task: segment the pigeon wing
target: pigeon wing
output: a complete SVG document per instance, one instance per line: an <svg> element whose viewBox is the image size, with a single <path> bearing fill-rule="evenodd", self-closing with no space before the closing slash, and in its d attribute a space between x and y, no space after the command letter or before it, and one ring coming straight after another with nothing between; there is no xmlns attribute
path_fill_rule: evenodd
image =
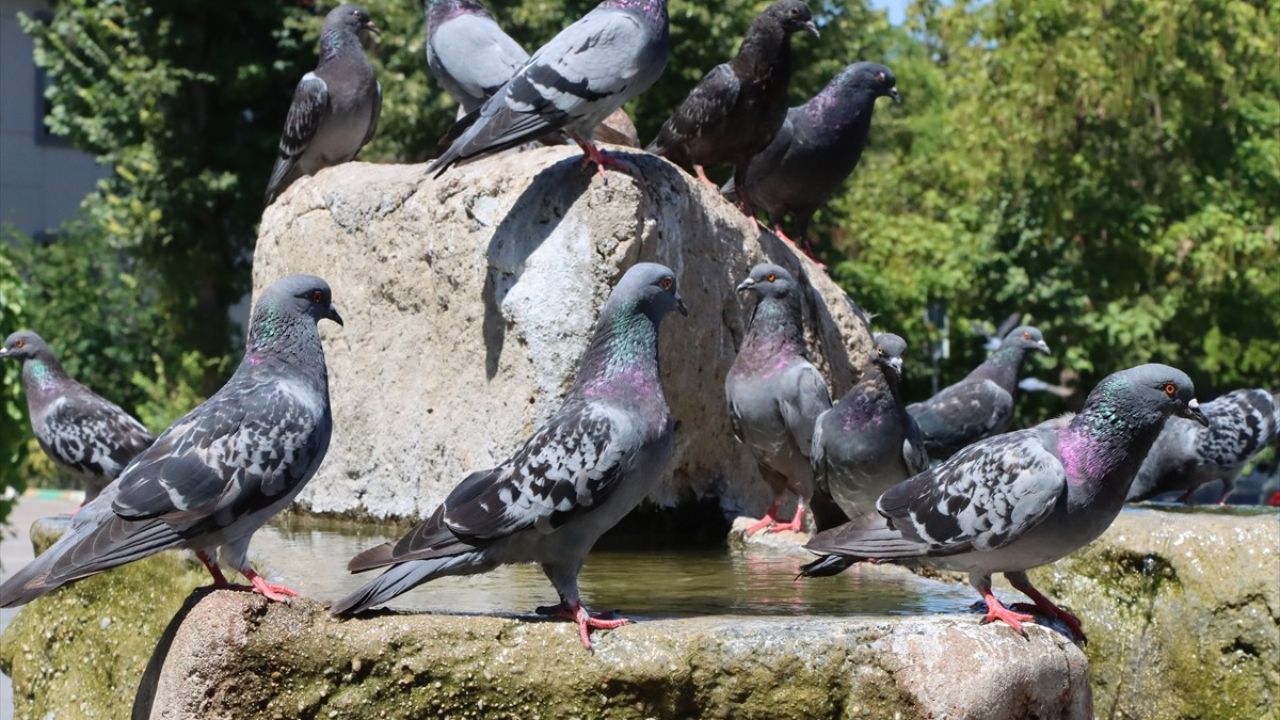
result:
<svg viewBox="0 0 1280 720"><path fill-rule="evenodd" d="M277 189L289 174L297 160L307 148L314 137L329 107L329 94L326 82L313 72L308 72L297 84L278 147L278 156L268 184L267 196L268 202L274 198Z"/></svg>
<svg viewBox="0 0 1280 720"><path fill-rule="evenodd" d="M310 400L290 382L239 382L234 378L222 391L170 427L148 451L139 456L121 477L112 508L122 519L137 520L159 518L188 535L229 526L238 518L270 506L297 489L311 475L327 447L331 420L326 408Z"/></svg>
<svg viewBox="0 0 1280 720"><path fill-rule="evenodd" d="M739 78L728 64L721 64L712 69L694 88L663 126L657 139L649 148L650 152L662 153L680 146L690 140L722 129L730 113L736 104L741 87Z"/></svg>
<svg viewBox="0 0 1280 720"><path fill-rule="evenodd" d="M1049 516L1055 506L1066 497L1065 470L1059 458L1045 446L1045 434L1034 428L997 436L965 448L943 464L895 485L883 494L877 504L878 510L903 537L927 546L929 555L946 555L973 550L988 551L1008 545Z"/></svg>
<svg viewBox="0 0 1280 720"><path fill-rule="evenodd" d="M71 394L51 406L44 419L45 432L37 439L48 454L79 473L104 478L115 478L133 458L154 442L155 437L135 419L114 404L87 391Z"/></svg>
<svg viewBox="0 0 1280 720"><path fill-rule="evenodd" d="M474 100L483 101L501 89L529 59L528 53L499 27L492 18L474 14L462 14L452 19L433 35L431 42L433 52L460 90Z"/></svg>
<svg viewBox="0 0 1280 720"><path fill-rule="evenodd" d="M1013 399L1009 393L995 383L988 380L976 381L965 381L949 387L927 401L909 406L908 411L918 424L926 445L932 451L954 451L997 430L1002 418L1007 418L1012 411Z"/></svg>
<svg viewBox="0 0 1280 720"><path fill-rule="evenodd" d="M831 407L830 395L820 372L810 364L805 362L795 366L784 374L780 380L784 385L778 406L785 425L794 441L804 455L812 451L816 418Z"/></svg>

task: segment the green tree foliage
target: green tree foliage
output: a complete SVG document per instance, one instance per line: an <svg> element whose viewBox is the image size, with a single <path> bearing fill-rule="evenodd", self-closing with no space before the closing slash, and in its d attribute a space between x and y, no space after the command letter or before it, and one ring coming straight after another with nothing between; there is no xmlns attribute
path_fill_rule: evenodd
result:
<svg viewBox="0 0 1280 720"><path fill-rule="evenodd" d="M4 521L11 509L13 493L21 493L26 486L26 476L18 470L25 453L25 440L28 434L26 407L22 396L20 373L17 362L0 362L0 524ZM16 265L6 254L0 252L0 335L10 332L4 328L17 328L25 325L26 288L19 277Z"/></svg>
<svg viewBox="0 0 1280 720"><path fill-rule="evenodd" d="M58 3L49 23L23 18L24 27L35 41L35 61L49 73L50 128L112 168L112 174L84 204L85 213L97 232L157 270L163 282L155 301L175 318L178 342L210 356L222 356L234 342L226 310L247 292L254 232L281 122L308 49L302 48L285 23L287 7L279 3L233 0L214 2L145 2L141 0L68 0Z"/></svg>
<svg viewBox="0 0 1280 720"><path fill-rule="evenodd" d="M1277 256L1280 175L1280 74L1275 61L1279 18L1271 3L1224 0L1071 3L1054 0L999 0L968 5L918 1L910 11L910 35L901 37L892 61L908 104L878 114L870 151L847 192L821 220L843 260L835 269L851 292L908 334L917 350L930 338L921 314L929 299L947 301L962 336L973 323L1025 310L1045 329L1058 363L1085 373L1084 386L1116 368L1154 360L1185 367L1208 396L1232 386L1280 384L1280 260ZM946 375L953 380L976 362L981 351L977 342L962 344ZM925 363L913 367L919 392Z"/></svg>

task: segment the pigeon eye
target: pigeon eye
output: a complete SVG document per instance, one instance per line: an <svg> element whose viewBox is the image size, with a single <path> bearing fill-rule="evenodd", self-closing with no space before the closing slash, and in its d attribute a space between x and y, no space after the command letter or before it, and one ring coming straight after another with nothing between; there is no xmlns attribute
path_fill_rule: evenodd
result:
<svg viewBox="0 0 1280 720"><path fill-rule="evenodd" d="M659 281L658 285L663 291L670 290L673 284L673 280L670 278L664 278Z"/></svg>
<svg viewBox="0 0 1280 720"><path fill-rule="evenodd" d="M774 282L777 280L777 276L773 273L769 273L766 277L767 282Z"/></svg>
<svg viewBox="0 0 1280 720"><path fill-rule="evenodd" d="M1022 336L1024 340L1030 340L1031 338L1029 332L1024 332Z"/></svg>
<svg viewBox="0 0 1280 720"><path fill-rule="evenodd" d="M886 76L884 72L881 72L877 73L877 79L880 83L884 83L886 80Z"/></svg>
<svg viewBox="0 0 1280 720"><path fill-rule="evenodd" d="M877 352L879 356L883 357L885 354L882 348L877 348Z"/></svg>
<svg viewBox="0 0 1280 720"><path fill-rule="evenodd" d="M1172 398L1176 395L1177 389L1174 383L1166 383L1163 388L1164 392L1168 397Z"/></svg>
<svg viewBox="0 0 1280 720"><path fill-rule="evenodd" d="M15 340L14 347L16 349L21 349L26 345L25 340L21 339Z"/></svg>
<svg viewBox="0 0 1280 720"><path fill-rule="evenodd" d="M322 303L323 299L323 291L316 290L311 292L310 298L313 303L318 304Z"/></svg>

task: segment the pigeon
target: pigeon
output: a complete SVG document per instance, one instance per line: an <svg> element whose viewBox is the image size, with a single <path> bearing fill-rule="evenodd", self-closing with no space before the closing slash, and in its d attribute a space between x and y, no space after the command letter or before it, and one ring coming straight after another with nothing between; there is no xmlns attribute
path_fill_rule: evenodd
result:
<svg viewBox="0 0 1280 720"><path fill-rule="evenodd" d="M666 158L714 187L705 174L703 166L730 163L734 166L734 177L741 183L749 161L769 144L781 126L787 112L787 94L791 75L790 34L803 30L815 37L819 35L809 7L800 0L777 0L753 21L735 58L712 69L694 88L663 126L648 151Z"/></svg>
<svg viewBox="0 0 1280 720"><path fill-rule="evenodd" d="M821 92L805 104L791 108L770 144L751 160L744 174L745 182L733 178L721 191L747 206L765 212L778 237L795 245L782 226L783 217L789 213L793 216L792 235L803 241L813 215L835 192L856 167L866 143L876 99L884 95L901 102L893 72L882 64L860 62L849 65L833 78Z"/></svg>
<svg viewBox="0 0 1280 720"><path fill-rule="evenodd" d="M813 443L814 425L818 416L831 407L831 398L822 374L806 359L800 304L802 289L787 269L767 263L756 265L736 291L753 293L757 299L743 343L726 377L725 389L734 435L749 448L774 496L763 517L746 530L747 536L762 531L803 531L805 504L813 493L813 472L809 457ZM790 522L780 523L776 513L788 492L798 497L796 513Z"/></svg>
<svg viewBox="0 0 1280 720"><path fill-rule="evenodd" d="M856 384L829 410L820 415L815 424L811 456L815 485L813 505L816 527L821 532L853 518L879 524L883 522L875 510L875 501L890 487L928 468L929 461L916 424L906 411L900 396L900 386L906 343L900 336L889 333L876 333L870 366ZM819 510L819 496L830 499L841 512L825 518Z"/></svg>
<svg viewBox="0 0 1280 720"><path fill-rule="evenodd" d="M321 28L320 59L315 70L306 74L297 85L278 147L278 155L265 193L265 205L269 205L299 177L315 174L321 169L351 161L373 137L378 125L382 102L382 89L365 54L363 42L369 33L378 34L379 30L362 7L343 3L328 13Z"/></svg>
<svg viewBox="0 0 1280 720"><path fill-rule="evenodd" d="M414 587L442 576L484 573L504 564L538 562L558 594L560 603L537 611L576 623L583 646L591 650L590 629L615 629L629 621L592 615L581 604L577 576L594 542L648 495L667 468L673 455L673 422L661 387L657 350L659 323L672 309L687 314L671 269L654 263L638 263L625 273L605 303L573 384L559 410L500 465L470 474L457 485L430 517L397 542L377 546L354 557L348 566L352 573L387 567L384 573L330 608L334 616L353 615L383 604Z"/></svg>
<svg viewBox="0 0 1280 720"><path fill-rule="evenodd" d="M11 358L22 362L22 377L32 430L42 450L58 466L79 478L85 491L85 503L94 499L128 464L133 458L152 444L156 438L140 422L116 405L98 395L69 376L44 340L31 330L20 330L9 335L0 349L0 358Z"/></svg>
<svg viewBox="0 0 1280 720"><path fill-rule="evenodd" d="M437 178L456 162L510 148L562 129L581 146L588 161L596 164L603 175L607 168L626 168L624 163L597 148L591 138L592 129L617 109L649 88L663 72L669 53L667 0L606 0L537 51L523 67L479 109L458 121L445 139L452 140L448 148L429 168Z"/></svg>
<svg viewBox="0 0 1280 720"><path fill-rule="evenodd" d="M528 53L500 28L482 4L476 0L426 0L424 8L427 28L426 51L427 64L431 73L460 105L464 114L472 113L507 83L529 58Z"/></svg>
<svg viewBox="0 0 1280 720"><path fill-rule="evenodd" d="M1018 389L1018 379L1027 353L1033 351L1048 354L1050 350L1040 331L1033 326L1022 326L1009 333L996 351L962 380L944 389L926 401L910 405L907 409L919 425L929 456L935 460L946 459L962 448L980 439L1006 431L1011 423Z"/></svg>
<svg viewBox="0 0 1280 720"><path fill-rule="evenodd" d="M1055 605L1032 586L1025 572L1064 557L1100 536L1120 512L1138 468L1170 414L1207 423L1194 397L1194 386L1186 373L1166 365L1148 364L1111 374L1095 387L1079 413L979 441L940 464L891 487L878 499L877 508L888 526L866 530L853 523L816 535L805 548L824 556L800 569L803 576L833 575L861 560L919 563L968 573L973 587L982 595L988 609L983 623L1000 620L1025 636L1021 624L1032 620L1022 606L1004 607L991 592L991 575L999 571L1041 611L1064 622L1081 642L1086 640L1079 619Z"/></svg>
<svg viewBox="0 0 1280 720"><path fill-rule="evenodd" d="M1220 480L1224 483L1218 504L1223 504L1234 489L1235 479L1249 460L1268 445L1280 442L1280 406L1271 392L1263 389L1242 389L1231 392L1205 404L1202 409L1209 422L1208 428L1176 418L1169 421L1145 460L1129 493L1129 501L1142 501L1168 492L1182 491L1181 500L1186 503L1201 485Z"/></svg>
<svg viewBox="0 0 1280 720"><path fill-rule="evenodd" d="M20 606L61 586L169 548L191 548L213 576L214 587L230 587L217 564L218 553L251 582L254 591L279 602L297 594L289 588L268 582L251 569L246 557L251 535L270 517L286 507L316 471L327 450L332 425L325 362L317 325L321 318L341 322L324 279L297 274L281 279L264 291L253 312L244 358L231 379L213 396L173 424L131 462L113 483L75 515L70 530L46 551L0 586L0 607Z"/></svg>

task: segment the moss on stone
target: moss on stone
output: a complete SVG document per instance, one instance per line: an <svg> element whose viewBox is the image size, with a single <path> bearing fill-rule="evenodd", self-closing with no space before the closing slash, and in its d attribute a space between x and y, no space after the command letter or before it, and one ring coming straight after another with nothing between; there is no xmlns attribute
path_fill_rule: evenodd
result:
<svg viewBox="0 0 1280 720"><path fill-rule="evenodd" d="M12 677L18 720L41 720L47 718L127 719L139 679L166 625L193 588L209 580L203 569L177 552L164 554L89 578L35 600L20 611L0 639L0 668Z"/></svg>
<svg viewBox="0 0 1280 720"><path fill-rule="evenodd" d="M1280 525L1280 514L1242 515L1213 512L1177 513L1140 509L1124 513L1101 539L1065 560L1032 574L1043 591L1082 617L1090 642L1086 649L1098 716L1150 720L1196 718L1219 720L1255 720L1269 715L1280 702Z"/></svg>

